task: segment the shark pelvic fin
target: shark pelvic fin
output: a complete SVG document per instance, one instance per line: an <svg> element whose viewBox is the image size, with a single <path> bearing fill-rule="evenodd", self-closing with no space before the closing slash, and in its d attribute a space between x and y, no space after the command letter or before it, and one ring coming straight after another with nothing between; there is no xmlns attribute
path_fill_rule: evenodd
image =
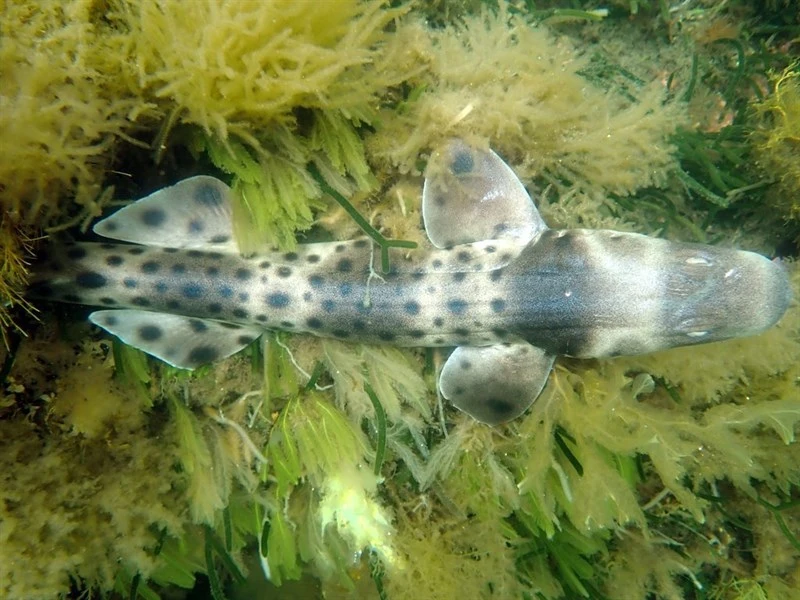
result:
<svg viewBox="0 0 800 600"><path fill-rule="evenodd" d="M242 349L260 336L264 331L255 327L205 319L133 309L95 311L89 317L90 321L131 345L176 367L190 370L227 357Z"/></svg>
<svg viewBox="0 0 800 600"><path fill-rule="evenodd" d="M446 362L440 374L439 387L443 396L459 409L481 422L491 425L496 425L514 419L528 409L540 393L546 382L554 361L554 356L525 342L519 342L483 347L457 347Z"/></svg>
<svg viewBox="0 0 800 600"><path fill-rule="evenodd" d="M96 224L93 229L95 233L108 238L150 246L210 250L233 253L239 251L233 238L231 190L225 183L211 176L195 176L159 190L127 206Z"/></svg>
<svg viewBox="0 0 800 600"><path fill-rule="evenodd" d="M422 210L426 231L432 243L439 248L487 240L504 239L516 241L521 248L547 228L523 185L508 165L494 151L474 149L461 140L450 140L445 146L434 152L428 164L423 191Z"/></svg>

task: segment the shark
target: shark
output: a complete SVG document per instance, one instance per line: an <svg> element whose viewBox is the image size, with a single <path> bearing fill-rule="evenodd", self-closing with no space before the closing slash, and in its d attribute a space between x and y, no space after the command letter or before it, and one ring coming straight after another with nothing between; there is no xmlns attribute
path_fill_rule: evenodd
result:
<svg viewBox="0 0 800 600"><path fill-rule="evenodd" d="M296 250L243 256L236 243L232 222L232 191L222 180L204 175L187 178L132 203L94 224L93 231L111 242L72 242L43 260L36 271L29 295L44 300L99 306L88 319L122 341L176 367L190 370L232 355L272 329L372 344L452 348L438 375L438 392L457 408L485 424L498 425L522 415L542 391L557 356L599 358L648 353L668 348L759 334L776 324L793 299L788 276L782 264L753 252L701 244L670 241L640 234L608 230L548 228L520 179L496 152L454 138L430 155L422 192L422 219L429 243L422 249L393 257L389 271L380 274L372 239L300 244Z"/></svg>

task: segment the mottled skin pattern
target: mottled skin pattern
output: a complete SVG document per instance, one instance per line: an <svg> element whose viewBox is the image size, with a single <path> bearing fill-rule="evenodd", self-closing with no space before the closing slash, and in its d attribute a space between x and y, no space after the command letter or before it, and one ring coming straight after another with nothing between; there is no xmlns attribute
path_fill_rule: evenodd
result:
<svg viewBox="0 0 800 600"><path fill-rule="evenodd" d="M658 240L641 235L599 230L547 230L514 258L513 245L496 241L462 245L453 250L432 250L415 262L395 256L391 273L383 275L369 267L378 259L369 240L304 245L293 253L278 253L250 258L207 251L165 249L119 244L78 243L67 248L64 261L51 260L48 270L40 269L32 293L41 298L116 308L136 308L373 343L418 346L486 345L522 339L551 353L587 357L645 353L662 348L718 340L762 329L783 313L790 298L781 267L754 253Z"/></svg>
<svg viewBox="0 0 800 600"><path fill-rule="evenodd" d="M512 335L504 326L508 282L502 280L500 267L512 258L512 245L502 241L467 244L455 250L433 250L417 260L407 260L395 255L390 273L381 275L378 267L372 272L369 265L380 261L369 240L354 241L303 245L295 252L243 258L238 255L195 250L164 249L120 244L79 243L67 248L63 260L53 259L37 270L37 280L29 293L40 298L115 308L137 308L162 313L171 313L339 338L407 346L449 346L472 343L482 345L505 340Z"/></svg>

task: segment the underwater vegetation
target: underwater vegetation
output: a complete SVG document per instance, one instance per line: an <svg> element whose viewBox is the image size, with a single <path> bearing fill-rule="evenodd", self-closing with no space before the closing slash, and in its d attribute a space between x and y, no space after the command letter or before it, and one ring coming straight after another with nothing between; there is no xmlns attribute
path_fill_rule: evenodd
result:
<svg viewBox="0 0 800 600"><path fill-rule="evenodd" d="M244 248L291 247L300 239L348 239L361 233L353 210L385 238L422 242L419 202L422 172L432 148L454 136L496 150L519 173L551 227L603 227L740 247L783 258L798 299L798 136L797 21L786 16L796 2L687 2L624 2L602 19L594 2L390 3L378 1L302 2L72 0L0 3L0 137L8 141L0 158L2 325L6 338L0 423L0 597L47 598L86 594L133 598L179 597L190 590L218 599L259 595L355 598L791 598L800 585L800 444L800 308L796 300L776 327L758 337L613 360L558 360L542 395L524 416L502 427L486 427L442 404L434 392L437 352L349 344L274 331L229 360L188 373L166 366L87 327L83 310L24 304L25 276L45 234L77 236L115 200L141 196L188 174L204 172L226 178L237 194L237 238ZM388 260L402 260L411 248L394 248Z"/></svg>

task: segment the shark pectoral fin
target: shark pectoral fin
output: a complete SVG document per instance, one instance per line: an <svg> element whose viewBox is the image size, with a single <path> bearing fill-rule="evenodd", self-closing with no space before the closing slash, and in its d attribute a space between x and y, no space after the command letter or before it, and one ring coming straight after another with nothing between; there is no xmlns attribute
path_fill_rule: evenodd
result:
<svg viewBox="0 0 800 600"><path fill-rule="evenodd" d="M447 360L440 374L439 387L443 396L459 409L481 422L491 425L495 425L514 419L525 411L539 395L545 384L554 361L554 356L525 342L519 342L485 347L457 347Z"/></svg>
<svg viewBox="0 0 800 600"><path fill-rule="evenodd" d="M95 311L89 317L90 321L114 335L126 343L179 368L190 369L228 357L248 345L264 332L260 328L211 320L132 309Z"/></svg>
<svg viewBox="0 0 800 600"><path fill-rule="evenodd" d="M180 181L172 186L161 189L123 208L95 225L92 231L104 237L151 246L178 248L214 250L221 252L239 252L233 237L231 190L225 183L211 176L196 176Z"/></svg>
<svg viewBox="0 0 800 600"><path fill-rule="evenodd" d="M547 228L525 188L509 166L494 151L474 149L458 139L450 141L432 155L427 167L423 191L422 210L426 231L432 243L439 248L494 239L514 239L522 247Z"/></svg>

